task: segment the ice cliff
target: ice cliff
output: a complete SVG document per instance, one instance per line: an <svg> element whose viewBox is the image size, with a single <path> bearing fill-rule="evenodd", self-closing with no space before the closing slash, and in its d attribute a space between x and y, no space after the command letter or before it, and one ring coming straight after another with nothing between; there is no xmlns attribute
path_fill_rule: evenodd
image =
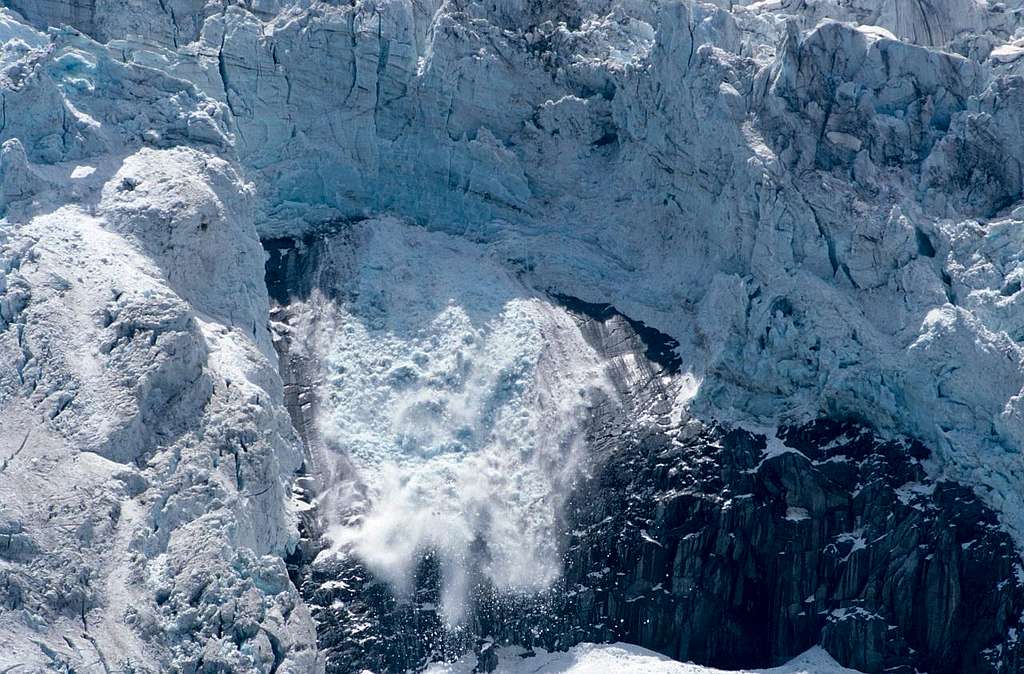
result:
<svg viewBox="0 0 1024 674"><path fill-rule="evenodd" d="M325 667L308 598L301 598L286 570L306 507L297 495L310 455L291 414L270 324L262 241L311 238L346 228L368 237L349 276L364 284L350 327L401 330L403 300L423 302L424 321L453 301L452 320L423 342L337 331L334 352L369 371L372 348L395 360L440 357L453 334L476 340L472 357L506 354L530 376L474 380L469 393L489 396L507 383L529 402L556 390L569 408L596 404L573 378L595 362L552 296L602 304L676 341L677 364L657 375L673 422L719 423L765 435L821 417L855 421L890 439L909 438L931 449L926 476L972 489L1019 547L1024 543L1024 196L1024 28L1021 7L1003 2L879 0L707 4L650 0L357 0L351 3L271 0L3 0L0 21L0 659L30 670L308 672ZM350 390L333 401L338 432L349 442L375 404ZM477 293L522 311L508 326L458 321ZM440 438L411 437L431 456L442 443L470 445L501 463L493 441L444 428ZM494 424L500 442L551 431L523 405L495 408L523 423L523 435ZM362 431L364 470L375 465L390 437ZM1000 650L1017 643L1011 616L999 615ZM392 384L373 379L362 388L388 401ZM457 390L444 403L480 414ZM461 373L458 362L430 372L439 380ZM426 268L443 287L432 289L417 273ZM549 456L531 467L550 477Z"/></svg>

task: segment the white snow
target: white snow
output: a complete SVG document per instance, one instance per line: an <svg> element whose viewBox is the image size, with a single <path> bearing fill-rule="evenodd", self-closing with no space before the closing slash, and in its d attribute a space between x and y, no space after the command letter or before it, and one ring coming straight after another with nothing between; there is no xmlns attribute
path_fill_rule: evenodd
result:
<svg viewBox="0 0 1024 674"><path fill-rule="evenodd" d="M862 529L858 529L852 532L848 532L841 534L836 537L836 542L852 542L852 545L846 555L844 556L843 561L848 560L854 553L867 548L867 542Z"/></svg>
<svg viewBox="0 0 1024 674"><path fill-rule="evenodd" d="M756 474L767 460L786 454L795 454L806 459L807 457L797 449L787 446L783 440L778 437L778 428L770 428L757 425L748 425L747 430L764 436L766 444L765 448L762 452L759 462L755 467L748 470L748 472Z"/></svg>
<svg viewBox="0 0 1024 674"><path fill-rule="evenodd" d="M996 47L990 52L989 57L993 60L1003 63L1009 63L1018 60L1024 53L1024 46L1016 44L1004 44Z"/></svg>
<svg viewBox="0 0 1024 674"><path fill-rule="evenodd" d="M861 24L856 27L857 30L875 39L884 39L897 40L898 38L889 30L880 26Z"/></svg>
<svg viewBox="0 0 1024 674"><path fill-rule="evenodd" d="M80 165L74 167L70 175L70 179L78 179L85 178L95 173L96 168L92 166Z"/></svg>
<svg viewBox="0 0 1024 674"><path fill-rule="evenodd" d="M810 515L806 508L798 507L788 507L784 519L794 522L804 521L810 519Z"/></svg>
<svg viewBox="0 0 1024 674"><path fill-rule="evenodd" d="M38 50L43 49L50 43L45 35L29 26L13 11L5 7L0 9L0 42L4 56L3 62L7 60L9 52L14 52L13 56L16 57L26 50L33 49Z"/></svg>
<svg viewBox="0 0 1024 674"><path fill-rule="evenodd" d="M722 670L674 661L652 651L633 645L617 643L606 645L582 644L564 652L547 652L539 648L533 657L521 657L522 649L510 647L498 648L499 664L494 674L744 674L858 674L853 670L842 668L821 648L813 648L784 665L774 668L754 670ZM470 674L476 664L475 656L468 655L454 664L439 663L429 666L424 674Z"/></svg>
<svg viewBox="0 0 1024 674"><path fill-rule="evenodd" d="M923 496L929 496L935 492L935 483L933 482L926 485L916 482L908 482L894 490L902 505L911 505L916 498ZM922 506L914 506L919 508Z"/></svg>
<svg viewBox="0 0 1024 674"><path fill-rule="evenodd" d="M25 221L0 219L0 350L8 366L0 370L0 518L16 524L24 559L2 559L14 609L0 613L0 665L13 668L54 667L54 661L83 672L100 663L157 663L186 668L202 650L192 636L178 634L179 621L201 621L201 615L246 595L252 599L233 616L262 626L244 648L224 650L224 658L240 671L257 669L275 660L267 633L292 650L288 662L308 672L315 668L312 622L288 581L281 555L295 537L288 482L301 457L283 405L265 326L267 302L262 281L262 252L246 212L246 188L223 160L187 148L166 151L144 150L129 156L43 171L5 164L21 171L38 214ZM163 609L153 603L156 592L163 596ZM146 623L145 632L128 625Z"/></svg>

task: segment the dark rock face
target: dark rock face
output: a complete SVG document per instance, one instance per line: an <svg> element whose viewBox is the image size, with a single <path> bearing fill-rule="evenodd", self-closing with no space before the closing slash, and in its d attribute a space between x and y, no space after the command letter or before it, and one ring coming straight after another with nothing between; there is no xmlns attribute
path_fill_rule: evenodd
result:
<svg viewBox="0 0 1024 674"><path fill-rule="evenodd" d="M765 439L745 432L706 428L671 439L658 433L637 438L634 452L613 451L603 471L580 494L576 535L567 555L566 588L579 594L570 607L579 617L579 640L629 640L681 659L729 667L773 665L819 642L844 665L864 671L1019 672L1021 651L1009 638L1024 601L1013 543L971 491L957 484L927 482L920 461L928 451L915 443L882 440L858 425L825 420L780 432L791 451L763 459Z"/></svg>
<svg viewBox="0 0 1024 674"><path fill-rule="evenodd" d="M303 543L292 560L292 576L315 617L329 672L400 671L476 649L484 672L489 663L478 636L524 647L566 648L581 641L628 641L686 660L728 668L773 666L819 643L844 665L866 672L1009 673L1024 669L1024 649L1015 638L1024 605L1024 573L1010 537L970 489L954 483L928 480L923 464L930 450L912 440L883 438L857 422L829 419L778 430L778 440L698 419L671 420L665 381L678 369L670 340L607 306L556 298L578 316L582 333L607 359L620 396L592 409L587 442L593 463L588 477L578 484L564 515L565 567L562 582L543 596L509 598L479 582L467 626L455 632L446 630L436 611L440 593L439 568L428 552L421 562L413 598L400 602L353 557L311 563L322 542L315 512L305 519ZM304 242L270 241L267 270L276 321L288 323L288 303L318 287L330 294L332 258L342 244L314 238ZM287 332L278 340L290 409L314 459L317 440L311 419L316 403L307 380L309 369L291 354Z"/></svg>

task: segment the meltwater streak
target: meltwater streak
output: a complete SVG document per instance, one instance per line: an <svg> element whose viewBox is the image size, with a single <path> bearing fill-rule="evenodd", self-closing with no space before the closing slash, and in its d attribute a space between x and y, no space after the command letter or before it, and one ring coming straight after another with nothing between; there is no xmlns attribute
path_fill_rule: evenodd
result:
<svg viewBox="0 0 1024 674"><path fill-rule="evenodd" d="M324 365L320 429L326 440L349 458L369 492L362 508L341 508L345 486L337 484L326 511L335 548L350 547L378 577L389 582L399 597L409 595L419 558L429 551L441 562L443 616L452 627L462 622L472 588L481 579L500 592L530 593L546 589L562 570L555 527L562 503L581 467L582 421L595 390L610 391L600 359L584 340L573 318L563 309L531 294L477 245L392 222L378 222L368 229L354 267L348 301L340 302L316 335ZM362 512L349 522L337 515L345 510Z"/></svg>

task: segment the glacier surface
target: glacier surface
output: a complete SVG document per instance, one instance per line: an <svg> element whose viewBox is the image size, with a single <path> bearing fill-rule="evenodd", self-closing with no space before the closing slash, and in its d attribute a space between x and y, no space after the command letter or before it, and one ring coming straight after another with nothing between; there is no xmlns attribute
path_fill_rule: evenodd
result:
<svg viewBox="0 0 1024 674"><path fill-rule="evenodd" d="M348 4L302 0L5 0L0 19L0 541L0 652L26 669L308 672L322 668L313 621L289 580L283 559L295 545L300 505L291 493L303 450L287 414L270 332L261 240L358 222L376 258L354 278L365 290L325 339L325 380L354 363L368 375L359 393L335 386L325 434L350 447L377 498L360 522L339 522L338 533L399 582L409 553L375 539L418 517L407 547L432 541L439 523L478 529L497 496L558 500L551 481L571 480L571 467L560 462L600 370L547 292L607 303L679 340L678 406L688 414L763 429L824 414L862 420L883 431L917 437L937 451L932 473L971 485L1024 542L1024 292L1024 79L1024 33L1019 5L971 0L713 3L625 0L479 1L358 0ZM543 580L550 558L544 533L558 506L537 510L524 501L505 510L540 522L503 521L493 539L516 544L490 573L499 584ZM515 452L525 455L527 489L508 483L503 463ZM457 530L446 542L456 559L472 542ZM424 515L423 495L456 499ZM449 386L469 362L474 376Z"/></svg>

